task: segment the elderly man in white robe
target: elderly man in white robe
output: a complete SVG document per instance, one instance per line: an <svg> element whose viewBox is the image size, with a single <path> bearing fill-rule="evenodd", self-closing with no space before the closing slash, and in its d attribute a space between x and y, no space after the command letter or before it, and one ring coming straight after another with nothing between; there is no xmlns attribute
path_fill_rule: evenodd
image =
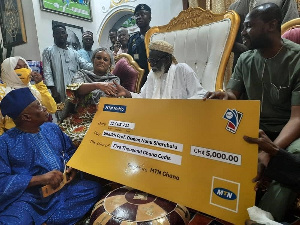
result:
<svg viewBox="0 0 300 225"><path fill-rule="evenodd" d="M195 73L191 67L184 63L177 63L177 62L174 56L174 50L173 46L165 41L159 40L149 43L149 56L148 61L152 68L148 75L147 79L145 83L142 88L140 93L136 93L130 92L119 84L115 83L117 90L117 96L119 97L123 96L127 98L138 98L161 99L202 99L207 92L201 85L197 78Z"/></svg>

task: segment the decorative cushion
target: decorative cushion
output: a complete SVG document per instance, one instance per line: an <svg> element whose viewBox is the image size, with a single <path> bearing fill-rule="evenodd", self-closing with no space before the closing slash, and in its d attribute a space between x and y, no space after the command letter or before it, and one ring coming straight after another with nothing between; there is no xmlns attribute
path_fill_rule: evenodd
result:
<svg viewBox="0 0 300 225"><path fill-rule="evenodd" d="M112 73L120 78L120 83L123 87L132 92L135 92L136 88L136 84L138 76L138 72L132 67L131 66L125 58L121 58L116 64L114 69Z"/></svg>
<svg viewBox="0 0 300 225"><path fill-rule="evenodd" d="M99 224L116 225L120 224L145 225L154 225L158 224L169 225L184 225L188 224L190 216L188 211L185 207L167 200L140 191L126 186L114 190L96 204L95 205L90 218L90 224L94 225Z"/></svg>
<svg viewBox="0 0 300 225"><path fill-rule="evenodd" d="M300 28L293 28L285 32L282 36L283 38L288 39L298 44L300 44Z"/></svg>

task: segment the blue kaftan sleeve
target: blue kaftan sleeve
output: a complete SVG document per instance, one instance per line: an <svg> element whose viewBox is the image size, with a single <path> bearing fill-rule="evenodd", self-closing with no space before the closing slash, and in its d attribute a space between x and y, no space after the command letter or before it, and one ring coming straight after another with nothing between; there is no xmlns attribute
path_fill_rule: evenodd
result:
<svg viewBox="0 0 300 225"><path fill-rule="evenodd" d="M11 166L9 161L8 154L7 155L9 148L8 143L5 139L9 136L4 134L5 135L0 136L0 200L1 204L0 205L0 212L2 211L9 205L13 202L21 197L26 189L32 177L31 175L12 174Z"/></svg>
<svg viewBox="0 0 300 225"><path fill-rule="evenodd" d="M87 61L79 55L79 53L75 51L77 61L80 69L83 69L91 71L93 70L93 64Z"/></svg>
<svg viewBox="0 0 300 225"><path fill-rule="evenodd" d="M62 139L64 144L63 149L65 157L65 160L68 161L72 157L76 150L76 148L73 144L70 138L57 126L55 126L58 133L60 133L60 135Z"/></svg>

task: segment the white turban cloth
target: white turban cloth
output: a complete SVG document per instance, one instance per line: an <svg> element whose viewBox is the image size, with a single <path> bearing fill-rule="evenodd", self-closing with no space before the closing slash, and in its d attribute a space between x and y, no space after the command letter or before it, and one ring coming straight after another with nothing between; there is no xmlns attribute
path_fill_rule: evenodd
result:
<svg viewBox="0 0 300 225"><path fill-rule="evenodd" d="M5 95L11 91L15 89L23 88L28 87L31 91L34 96L40 101L41 101L41 95L38 90L34 89L30 82L28 84L24 84L20 78L18 76L15 71L15 66L16 68L19 59L20 59L26 63L27 67L31 70L26 60L23 58L19 56L14 56L16 57L11 57L4 60L1 66L1 78L2 80L6 85Z"/></svg>

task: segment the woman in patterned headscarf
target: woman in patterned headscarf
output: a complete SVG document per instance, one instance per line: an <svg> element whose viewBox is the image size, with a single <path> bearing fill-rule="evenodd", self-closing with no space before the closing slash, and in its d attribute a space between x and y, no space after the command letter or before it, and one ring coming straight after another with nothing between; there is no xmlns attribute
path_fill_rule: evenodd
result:
<svg viewBox="0 0 300 225"><path fill-rule="evenodd" d="M72 80L72 84L67 86L66 92L68 99L72 102L75 107L74 112L69 114L67 118L63 120L59 127L68 135L76 146L80 144L85 135L96 112L98 103L101 97L112 96L116 96L116 89L113 81L119 83L120 81L118 77L110 73L111 69L114 65L114 58L111 52L105 48L98 48L93 52L92 60L94 71L79 70Z"/></svg>
<svg viewBox="0 0 300 225"><path fill-rule="evenodd" d="M56 104L54 100L42 80L42 76L39 73L32 71L25 59L19 56L14 56L16 57L11 57L4 60L1 66L1 78L4 84L0 84L0 102L4 96L12 90L27 87L30 89L35 98L39 100L44 107L46 107L47 111L52 114L56 112L57 108ZM8 117L3 117L0 112L0 136L7 130L15 126L15 125L12 119ZM35 83L34 85L29 84L32 78Z"/></svg>

